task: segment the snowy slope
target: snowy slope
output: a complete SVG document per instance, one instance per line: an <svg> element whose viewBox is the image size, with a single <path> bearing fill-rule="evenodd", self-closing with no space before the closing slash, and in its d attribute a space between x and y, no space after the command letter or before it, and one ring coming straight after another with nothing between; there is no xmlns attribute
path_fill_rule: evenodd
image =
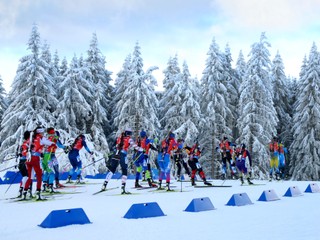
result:
<svg viewBox="0 0 320 240"><path fill-rule="evenodd" d="M318 231L320 193L303 193L311 182L295 182L291 181L277 182L259 182L267 185L251 186L241 186L237 180L230 180L223 183L232 187L227 188L196 188L190 187L190 183L183 183L181 192L179 182L173 183L177 192L163 193L155 193L148 190L137 190L132 188L134 182L128 179L128 190L136 194L128 195L120 195L119 188L96 195L91 195L100 189L103 180L93 180L89 179L88 184L75 188L70 188L64 191L78 191L82 193L57 196L55 200L43 202L12 202L3 199L15 196L18 190L18 184L13 185L5 195L8 185L0 185L0 207L1 211L0 226L2 240L13 240L31 239L35 240L74 239L78 240L91 239L97 240L104 239L128 239L132 240L141 239L199 239L203 240L228 239L290 240L297 239L320 240L319 229ZM71 208L83 208L92 224L78 225L73 225L57 228L45 229L38 226L48 215L53 210L68 209ZM128 219L122 218L134 203L145 203L147 202L157 202L166 216L140 219ZM209 197L216 210L197 212L188 212L184 211L194 198ZM225 205L234 194L246 192L254 204L239 207ZM280 201L265 202L257 201L264 190L274 190L279 197ZM297 197L283 197L288 188L296 185L304 195ZM121 180L112 180L108 187L121 186ZM213 180L214 184L220 185L222 180Z"/></svg>

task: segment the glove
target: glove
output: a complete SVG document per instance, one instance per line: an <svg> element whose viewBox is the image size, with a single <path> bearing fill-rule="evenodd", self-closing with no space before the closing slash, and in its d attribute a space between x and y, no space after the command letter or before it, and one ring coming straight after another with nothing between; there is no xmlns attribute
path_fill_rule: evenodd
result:
<svg viewBox="0 0 320 240"><path fill-rule="evenodd" d="M64 148L65 155L66 154L68 154L69 150L69 148L68 147Z"/></svg>
<svg viewBox="0 0 320 240"><path fill-rule="evenodd" d="M95 153L92 151L91 150L90 155L93 155Z"/></svg>

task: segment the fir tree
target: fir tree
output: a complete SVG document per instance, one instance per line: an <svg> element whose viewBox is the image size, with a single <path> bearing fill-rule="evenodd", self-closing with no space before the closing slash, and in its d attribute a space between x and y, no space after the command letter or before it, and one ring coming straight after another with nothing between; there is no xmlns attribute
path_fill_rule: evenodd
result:
<svg viewBox="0 0 320 240"><path fill-rule="evenodd" d="M300 75L299 91L298 92L296 108L294 113L293 122L293 128L294 140L291 146L292 159L291 164L292 169L291 170L292 176L294 180L311 180L318 181L320 178L320 156L319 152L320 146L320 111L319 113L320 105L320 55L314 42L312 46L307 64L302 67Z"/></svg>
<svg viewBox="0 0 320 240"><path fill-rule="evenodd" d="M54 119L52 114L57 104L57 100L55 96L51 77L47 71L49 68L48 64L40 56L41 47L40 35L37 27L35 24L32 29L31 36L28 42L28 50L30 50L31 54L21 58L12 86L9 96L10 104L4 114L2 122L3 129L1 131L0 136L4 139L1 146L1 153L0 158L2 158L9 153L15 152L15 144L18 145L22 135L25 130L33 130L36 126L40 124L45 126L52 125Z"/></svg>
<svg viewBox="0 0 320 240"><path fill-rule="evenodd" d="M116 127L120 130L124 130L124 128L129 127L133 128L136 136L141 129L146 130L150 134L155 134L159 126L159 121L157 117L156 110L158 106L158 102L155 95L154 88L155 80L152 75L152 71L157 68L153 67L149 68L146 73L143 70L143 60L141 56L140 47L137 43L134 49L130 70L130 74L128 84L122 96L122 99L116 105L117 110L118 108L120 114L118 117L119 121L119 125Z"/></svg>
<svg viewBox="0 0 320 240"><path fill-rule="evenodd" d="M60 86L61 89L64 89L63 94L59 100L56 113L57 120L57 124L58 128L64 129L70 133L73 138L78 134L86 132L85 123L92 113L92 108L86 99L92 99L92 94L87 90L91 88L90 87L85 77L89 73L84 73L84 68L79 66L79 62L76 56L74 56L70 64L70 68L66 74L66 76Z"/></svg>
<svg viewBox="0 0 320 240"><path fill-rule="evenodd" d="M160 109L160 122L162 126L162 132L161 137L165 137L169 131L173 131L178 128L182 124L181 119L179 115L179 109L181 102L180 93L182 85L181 75L181 71L178 65L178 59L177 54L174 58L170 57L167 64L167 68L163 72L165 76L163 81L163 85L165 90L159 103Z"/></svg>
<svg viewBox="0 0 320 240"><path fill-rule="evenodd" d="M199 133L198 127L201 120L200 106L197 100L198 98L194 85L195 83L190 74L187 63L185 61L183 64L183 68L179 82L177 82L172 90L174 98L173 101L177 100L176 101L177 111L178 115L175 117L178 123L178 127L173 131L178 134L179 138L183 138L188 145L194 144L197 141Z"/></svg>
<svg viewBox="0 0 320 240"><path fill-rule="evenodd" d="M267 147L270 140L276 132L277 117L275 109L273 105L272 92L272 86L270 77L271 63L269 58L270 54L268 48L270 46L264 33L262 33L259 42L253 44L249 56L247 75L241 85L240 92L240 117L238 123L240 131L240 138L241 142L245 143L252 156L255 172L261 176L259 177L264 177L269 168L269 155Z"/></svg>
<svg viewBox="0 0 320 240"><path fill-rule="evenodd" d="M273 95L273 100L275 109L277 113L277 117L279 121L277 127L277 132L278 136L285 146L289 146L291 137L291 118L289 114L291 111L289 101L289 91L287 79L284 72L284 67L282 59L278 51L275 57L272 64L272 73Z"/></svg>
<svg viewBox="0 0 320 240"><path fill-rule="evenodd" d="M109 112L109 106L111 101L111 97L110 93L112 88L109 83L110 79L110 75L108 73L105 68L105 58L98 47L98 42L96 34L94 34L88 52L87 50L88 56L86 61L89 69L91 79L93 83L92 92L94 101L92 102L93 108L92 118L91 131L92 138L96 145L101 149L108 150L108 144L107 144L104 130L103 126L105 126L108 130L107 134L111 132L111 128L108 117L108 115L110 119Z"/></svg>
<svg viewBox="0 0 320 240"><path fill-rule="evenodd" d="M5 110L7 109L6 92L3 86L3 81L1 75L0 78L0 124ZM0 126L0 131L2 128L2 126ZM0 141L1 143L1 138Z"/></svg>

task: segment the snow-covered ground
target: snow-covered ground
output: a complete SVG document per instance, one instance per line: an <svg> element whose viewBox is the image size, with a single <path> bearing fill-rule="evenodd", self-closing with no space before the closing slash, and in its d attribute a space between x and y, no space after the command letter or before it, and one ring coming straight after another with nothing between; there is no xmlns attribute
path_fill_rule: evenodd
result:
<svg viewBox="0 0 320 240"><path fill-rule="evenodd" d="M120 195L120 188L115 189L96 195L91 195L100 189L103 180L90 179L86 184L80 187L64 189L63 191L76 191L82 193L59 195L53 200L42 202L11 202L5 199L15 196L18 190L18 184L12 185L8 192L4 194L9 185L0 185L1 198L0 203L1 214L0 223L1 240L20 240L25 239L40 240L54 240L58 239L65 240L79 240L90 239L94 240L117 239L127 240L150 239L165 239L169 240L190 239L212 240L216 239L275 240L297 239L320 240L319 227L320 211L319 207L320 199L320 193L305 193L304 191L311 182L299 182L289 181L273 182L253 181L257 183L266 183L265 185L249 186L240 186L239 181L229 180L223 183L220 179L212 182L217 185L232 185L232 187L220 188L196 188L190 187L190 183L186 182L182 183L182 193L180 182L173 182L176 192L164 193L133 189L134 180L128 180L127 189L135 194L129 195ZM82 207L92 224L72 225L56 228L43 228L39 226L52 210L73 209ZM166 216L149 218L127 219L123 217L134 203L157 202ZM194 212L184 211L193 199L208 197L216 209L208 211ZM225 206L232 196L240 193L247 193L253 204L242 206ZM263 192L272 188L281 200L268 202L262 201L257 201ZM303 195L296 197L283 197L289 187L297 186ZM108 187L121 186L121 180L112 180ZM320 182L314 182L319 186Z"/></svg>

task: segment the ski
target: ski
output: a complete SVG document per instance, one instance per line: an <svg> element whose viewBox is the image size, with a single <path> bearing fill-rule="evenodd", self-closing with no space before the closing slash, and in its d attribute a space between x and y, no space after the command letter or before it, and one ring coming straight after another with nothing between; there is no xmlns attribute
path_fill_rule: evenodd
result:
<svg viewBox="0 0 320 240"><path fill-rule="evenodd" d="M200 188L213 187L232 187L232 185L196 185L192 187L196 188Z"/></svg>
<svg viewBox="0 0 320 240"><path fill-rule="evenodd" d="M254 184L242 184L239 186L263 186L267 184L261 183L262 184L256 183L252 183Z"/></svg>
<svg viewBox="0 0 320 240"><path fill-rule="evenodd" d="M113 188L108 188L104 190L100 190L92 194L92 195L96 195L102 193L102 192L106 192L111 190L119 188L120 187L111 187Z"/></svg>

